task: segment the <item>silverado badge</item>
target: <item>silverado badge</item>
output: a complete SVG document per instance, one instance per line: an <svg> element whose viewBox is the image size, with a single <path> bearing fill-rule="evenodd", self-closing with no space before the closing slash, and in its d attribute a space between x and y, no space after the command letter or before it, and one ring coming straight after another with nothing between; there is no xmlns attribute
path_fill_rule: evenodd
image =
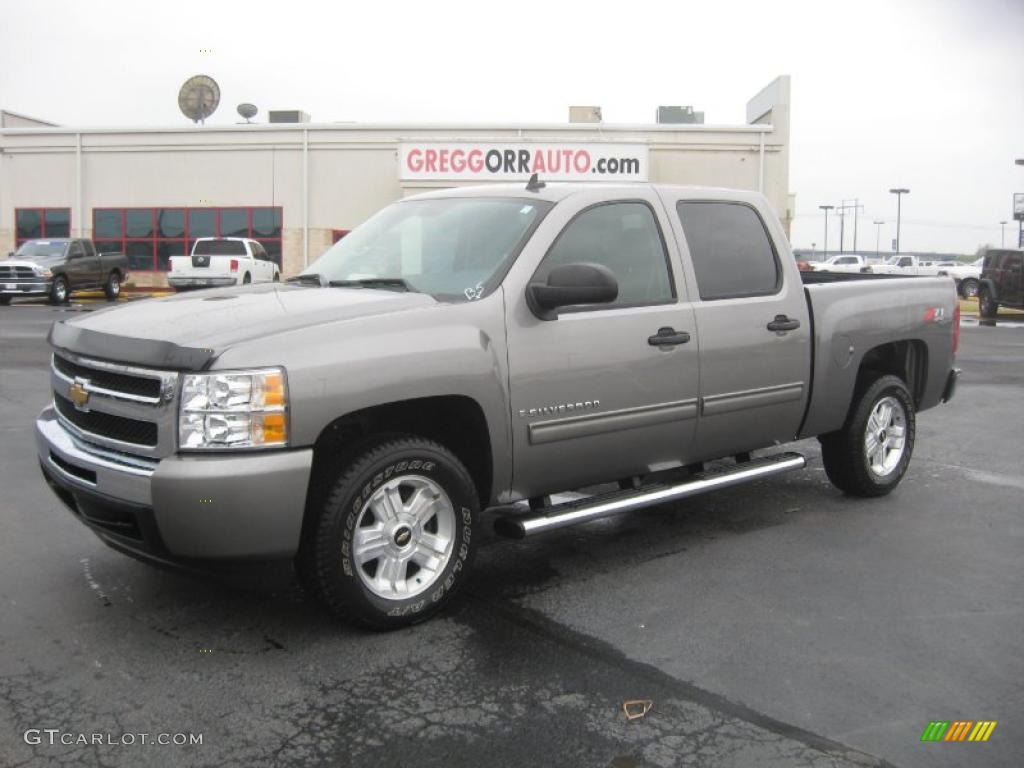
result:
<svg viewBox="0 0 1024 768"><path fill-rule="evenodd" d="M87 378L79 377L75 377L74 382L69 386L68 394L76 409L80 411L88 411L87 405L90 397L90 393L88 389L89 381Z"/></svg>

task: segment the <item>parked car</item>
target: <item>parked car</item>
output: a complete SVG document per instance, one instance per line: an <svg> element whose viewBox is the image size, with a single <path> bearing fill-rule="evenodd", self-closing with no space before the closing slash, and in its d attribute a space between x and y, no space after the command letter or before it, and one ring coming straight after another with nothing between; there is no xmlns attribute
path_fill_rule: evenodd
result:
<svg viewBox="0 0 1024 768"><path fill-rule="evenodd" d="M247 284L265 282L276 282L280 280L280 268L268 255L263 247L258 241L245 238L226 237L222 238L200 238L195 241L190 256L171 256L168 277L168 284L177 290Z"/></svg>
<svg viewBox="0 0 1024 768"><path fill-rule="evenodd" d="M820 271L846 273L859 273L868 263L864 257L858 254L838 254L822 262L816 262L812 264L813 271Z"/></svg>
<svg viewBox="0 0 1024 768"><path fill-rule="evenodd" d="M771 203L754 192L656 185L538 184L506 185L435 191L396 202L364 223L288 283L197 292L58 322L51 331L53 403L36 420L39 459L46 482L79 519L111 547L161 565L239 559L293 558L300 581L332 611L379 628L411 623L435 613L467 579L481 539L481 511L491 508L499 534L518 538L799 469L806 459L775 445L817 435L826 473L835 486L852 496L879 497L896 489L912 458L917 414L953 397L960 311L951 280L799 272ZM551 494L609 482L622 490L552 504Z"/></svg>
<svg viewBox="0 0 1024 768"><path fill-rule="evenodd" d="M1000 306L1016 309L1024 309L1024 257L1024 249L989 249L984 257L979 288L979 314L985 318L995 317Z"/></svg>
<svg viewBox="0 0 1024 768"><path fill-rule="evenodd" d="M972 298L977 296L979 288L984 256L969 264L963 264L955 263L950 266L944 263L940 264L939 275L944 274L952 277L956 283L959 294L965 298Z"/></svg>
<svg viewBox="0 0 1024 768"><path fill-rule="evenodd" d="M9 305L13 297L48 296L51 303L58 304L66 302L74 291L102 288L110 301L116 300L128 275L128 258L121 253L98 253L92 240L79 238L50 238L27 240L0 265L0 305Z"/></svg>
<svg viewBox="0 0 1024 768"><path fill-rule="evenodd" d="M876 274L883 274L909 276L938 276L940 269L935 261L919 260L916 256L903 254L894 254L880 263L868 265L863 271Z"/></svg>

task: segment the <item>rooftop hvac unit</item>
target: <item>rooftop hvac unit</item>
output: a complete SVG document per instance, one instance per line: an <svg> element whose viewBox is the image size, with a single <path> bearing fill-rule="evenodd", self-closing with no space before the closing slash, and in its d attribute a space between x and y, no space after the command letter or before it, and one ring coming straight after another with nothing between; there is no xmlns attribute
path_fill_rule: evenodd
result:
<svg viewBox="0 0 1024 768"><path fill-rule="evenodd" d="M656 122L659 124L704 124L704 112L695 112L692 106L661 106L657 107Z"/></svg>
<svg viewBox="0 0 1024 768"><path fill-rule="evenodd" d="M306 123L310 122L310 115L300 110L272 110L268 112L268 118L270 123Z"/></svg>
<svg viewBox="0 0 1024 768"><path fill-rule="evenodd" d="M602 112L600 106L569 106L569 123L602 123Z"/></svg>

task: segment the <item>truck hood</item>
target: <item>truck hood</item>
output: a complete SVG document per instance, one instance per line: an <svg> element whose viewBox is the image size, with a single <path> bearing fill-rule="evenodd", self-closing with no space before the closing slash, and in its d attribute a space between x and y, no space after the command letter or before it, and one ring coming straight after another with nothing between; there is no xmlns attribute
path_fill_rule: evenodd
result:
<svg viewBox="0 0 1024 768"><path fill-rule="evenodd" d="M430 295L361 288L327 288L274 283L194 292L161 299L142 300L55 324L50 339L57 346L84 354L131 362L159 364L145 349L162 350L159 355L165 365L174 366L181 357L171 353L174 348L189 348L215 354L234 344L310 326L414 309L437 304Z"/></svg>

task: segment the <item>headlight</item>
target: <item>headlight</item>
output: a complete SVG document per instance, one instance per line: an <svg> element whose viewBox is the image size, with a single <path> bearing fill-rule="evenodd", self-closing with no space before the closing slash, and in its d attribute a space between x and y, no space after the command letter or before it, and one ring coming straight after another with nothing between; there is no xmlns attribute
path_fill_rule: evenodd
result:
<svg viewBox="0 0 1024 768"><path fill-rule="evenodd" d="M52 277L52 272L49 268L42 266L36 266L32 267L37 277L42 277L47 278Z"/></svg>
<svg viewBox="0 0 1024 768"><path fill-rule="evenodd" d="M283 368L187 374L183 378L179 416L179 447L186 450L267 448L286 446L288 441L287 389Z"/></svg>

